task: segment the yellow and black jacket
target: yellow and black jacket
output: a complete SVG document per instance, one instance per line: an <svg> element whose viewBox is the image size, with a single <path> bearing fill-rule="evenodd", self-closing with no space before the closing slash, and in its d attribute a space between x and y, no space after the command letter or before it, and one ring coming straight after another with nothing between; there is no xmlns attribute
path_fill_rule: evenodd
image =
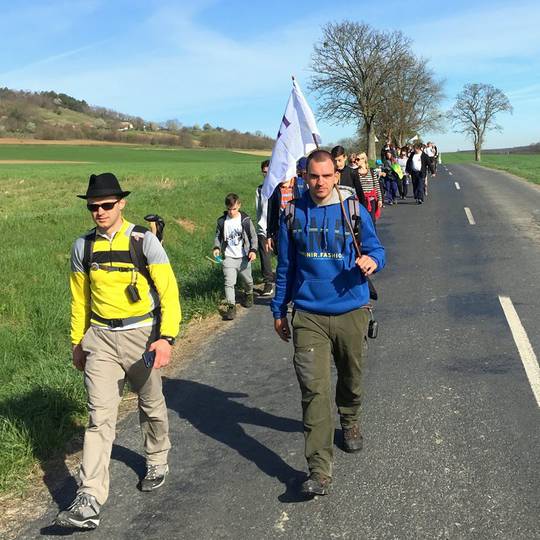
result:
<svg viewBox="0 0 540 540"><path fill-rule="evenodd" d="M87 272L84 259L86 234L76 240L71 253L71 266L70 285L72 297L71 308L71 339L73 344L79 344L90 325L108 327L112 330L123 330L152 325L159 321L161 335L174 337L178 334L181 315L178 287L170 262L159 240L150 231L132 234L140 235L134 239L142 242L142 251L147 261L147 267L152 283L140 272L136 273L136 285L141 299L136 302L131 301L126 288L133 282L134 274L130 271L110 271L118 267L128 269L134 268L130 253L130 239L134 225L124 219L120 230L114 234L112 238L96 233L92 251L92 264ZM136 322L113 328L98 319L121 320L141 318Z"/></svg>

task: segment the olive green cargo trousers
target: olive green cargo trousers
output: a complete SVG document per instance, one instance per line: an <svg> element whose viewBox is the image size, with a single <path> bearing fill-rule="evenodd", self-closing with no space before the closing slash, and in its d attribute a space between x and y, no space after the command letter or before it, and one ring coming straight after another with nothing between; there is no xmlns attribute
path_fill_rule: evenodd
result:
<svg viewBox="0 0 540 540"><path fill-rule="evenodd" d="M333 358L337 371L337 381L335 399L342 427L349 428L358 422L361 404L361 378L362 362L367 350L367 332L370 316L368 309L362 308L340 315L328 316L296 311L293 316L294 365L301 391L305 442L305 455L310 473L317 472L331 477L333 464L334 413L331 395L331 359Z"/></svg>

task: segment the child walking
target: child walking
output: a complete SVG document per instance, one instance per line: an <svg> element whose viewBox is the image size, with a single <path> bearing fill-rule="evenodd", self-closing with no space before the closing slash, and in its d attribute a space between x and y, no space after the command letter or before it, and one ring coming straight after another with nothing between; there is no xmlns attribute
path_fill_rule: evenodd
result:
<svg viewBox="0 0 540 540"><path fill-rule="evenodd" d="M227 308L224 316L224 320L233 320L236 314L235 299L235 286L239 274L243 282L246 295L245 306L249 308L253 305L253 281L251 267L251 262L256 259L256 254L258 246L257 233L250 217L240 210L241 202L237 194L229 193L225 199L226 211L218 218L213 253L215 258L223 253L223 268Z"/></svg>

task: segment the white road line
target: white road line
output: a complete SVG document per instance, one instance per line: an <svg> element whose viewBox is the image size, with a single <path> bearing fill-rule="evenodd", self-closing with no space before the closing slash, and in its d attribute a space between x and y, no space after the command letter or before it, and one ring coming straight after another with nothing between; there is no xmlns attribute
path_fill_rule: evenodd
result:
<svg viewBox="0 0 540 540"><path fill-rule="evenodd" d="M509 325L531 387L538 406L540 407L540 370L536 356L523 326L512 302L510 298L505 296L499 296L499 300Z"/></svg>
<svg viewBox="0 0 540 540"><path fill-rule="evenodd" d="M458 182L455 182L455 186L457 190L460 190L460 186Z"/></svg>
<svg viewBox="0 0 540 540"><path fill-rule="evenodd" d="M468 220L471 225L475 225L476 223L473 216L471 211L470 208L466 207L464 207L464 210L468 219Z"/></svg>

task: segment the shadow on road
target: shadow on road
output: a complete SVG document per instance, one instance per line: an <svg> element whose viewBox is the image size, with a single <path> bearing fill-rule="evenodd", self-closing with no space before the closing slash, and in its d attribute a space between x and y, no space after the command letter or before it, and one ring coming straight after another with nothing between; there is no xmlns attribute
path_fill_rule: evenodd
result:
<svg viewBox="0 0 540 540"><path fill-rule="evenodd" d="M140 454L118 444L113 444L111 456L111 459L121 462L130 468L142 479L146 470L146 462L144 457ZM40 529L41 536L68 536L80 534L88 535L88 531L80 529L70 529L51 524ZM59 508L66 508L75 496L77 486L74 478L70 476L66 482L70 482L68 492L64 494L59 504Z"/></svg>
<svg viewBox="0 0 540 540"><path fill-rule="evenodd" d="M164 379L164 391L169 408L185 419L200 432L228 446L253 463L263 472L269 476L277 479L287 487L287 491L279 498L284 502L293 502L294 497L292 493L297 485L305 478L305 474L288 465L281 457L244 431L241 424L249 424L289 433L302 432L302 422L277 416L233 400L248 397L248 394L223 391L205 384L187 380Z"/></svg>
<svg viewBox="0 0 540 540"><path fill-rule="evenodd" d="M58 451L57 448L63 448L72 436L83 431L75 419L81 411L81 404L58 389L44 386L40 386L20 396L6 400L0 404L0 416L13 427L11 434L2 441L7 447L11 444L15 449L24 446L31 451L33 456L39 463L43 471L43 481L55 502L60 506L68 504L74 496L77 486L65 463L66 454L80 448L80 439L72 441L70 450Z"/></svg>

